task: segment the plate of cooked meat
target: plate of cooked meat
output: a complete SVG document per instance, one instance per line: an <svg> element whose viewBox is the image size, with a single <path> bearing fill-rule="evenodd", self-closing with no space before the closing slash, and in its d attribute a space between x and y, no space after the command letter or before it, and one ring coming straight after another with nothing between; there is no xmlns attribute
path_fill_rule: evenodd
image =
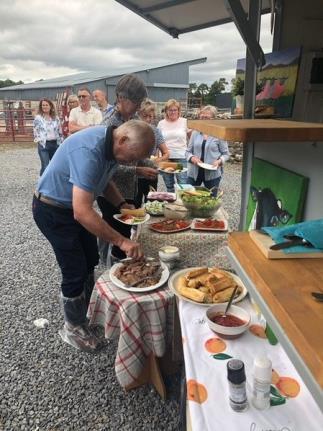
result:
<svg viewBox="0 0 323 431"><path fill-rule="evenodd" d="M169 277L169 272L168 268L164 263L152 258L146 258L136 261L130 258L125 259L111 267L109 275L113 284L122 289L132 292L146 292L154 290L166 283Z"/></svg>
<svg viewBox="0 0 323 431"><path fill-rule="evenodd" d="M153 223L149 224L149 228L154 231L160 233L174 233L186 230L190 228L191 222L190 220L183 220L181 219L177 220L167 219L160 222Z"/></svg>
<svg viewBox="0 0 323 431"><path fill-rule="evenodd" d="M210 218L205 219L201 218L194 218L192 222L191 229L195 230L208 231L224 232L228 230L228 221L224 219L219 220Z"/></svg>

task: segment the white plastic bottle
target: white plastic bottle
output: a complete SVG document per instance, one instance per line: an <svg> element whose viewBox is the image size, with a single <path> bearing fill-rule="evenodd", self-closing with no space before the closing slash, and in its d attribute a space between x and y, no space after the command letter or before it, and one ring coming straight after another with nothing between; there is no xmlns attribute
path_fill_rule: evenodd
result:
<svg viewBox="0 0 323 431"><path fill-rule="evenodd" d="M269 358L264 356L260 356L255 358L254 362L253 377L253 394L252 403L254 407L260 410L264 410L270 407L270 391L272 372L272 364Z"/></svg>

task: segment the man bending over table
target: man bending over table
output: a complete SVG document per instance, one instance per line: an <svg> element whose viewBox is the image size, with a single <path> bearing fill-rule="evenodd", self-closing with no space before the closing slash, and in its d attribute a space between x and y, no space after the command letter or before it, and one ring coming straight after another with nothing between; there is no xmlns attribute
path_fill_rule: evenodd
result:
<svg viewBox="0 0 323 431"><path fill-rule="evenodd" d="M93 208L93 202L99 194L103 194L107 200L120 209L126 204L123 197L111 179L119 163L126 164L143 159L149 155L155 143L153 129L147 124L138 120L131 120L117 128L113 126L97 126L85 129L67 138L57 151L50 164L39 180L33 200L33 217L38 227L51 244L62 273L61 294L64 311L64 328L58 332L64 341L83 351L95 351L100 347L100 343L88 326L86 316L88 305L94 284L94 269L98 262L97 237L116 245L130 257L135 258L143 257L139 244L123 236L109 226Z"/></svg>

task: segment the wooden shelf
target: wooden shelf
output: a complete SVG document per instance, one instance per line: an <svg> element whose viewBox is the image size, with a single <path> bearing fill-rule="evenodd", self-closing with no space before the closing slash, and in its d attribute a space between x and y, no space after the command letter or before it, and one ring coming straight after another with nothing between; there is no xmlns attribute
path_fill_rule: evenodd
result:
<svg viewBox="0 0 323 431"><path fill-rule="evenodd" d="M253 142L273 142L282 141L286 142L305 141L323 141L323 124L269 119L232 119L230 120L188 120L188 127L219 138L228 141Z"/></svg>
<svg viewBox="0 0 323 431"><path fill-rule="evenodd" d="M323 327L323 303L315 301L311 295L311 291L323 291L323 259L294 259L270 260L266 258L252 240L247 232L234 232L229 235L229 245L228 254L235 268L245 283L248 289L276 334L279 340L323 411L323 345L322 341Z"/></svg>

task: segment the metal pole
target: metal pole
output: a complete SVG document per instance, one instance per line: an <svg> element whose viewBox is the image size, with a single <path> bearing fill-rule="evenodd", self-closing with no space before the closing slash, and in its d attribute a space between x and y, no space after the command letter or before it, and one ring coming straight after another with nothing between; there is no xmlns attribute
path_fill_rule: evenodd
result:
<svg viewBox="0 0 323 431"><path fill-rule="evenodd" d="M243 160L241 184L241 201L240 216L239 229L244 230L246 226L246 218L248 201L250 185L251 181L252 163L254 152L254 144L250 142L248 143L243 143ZM244 92L244 119L254 119L256 89L257 69L256 64L248 48L247 47L246 56L246 66ZM256 40L259 41L260 34L261 12L261 0L250 0L249 9L248 21L252 30Z"/></svg>

